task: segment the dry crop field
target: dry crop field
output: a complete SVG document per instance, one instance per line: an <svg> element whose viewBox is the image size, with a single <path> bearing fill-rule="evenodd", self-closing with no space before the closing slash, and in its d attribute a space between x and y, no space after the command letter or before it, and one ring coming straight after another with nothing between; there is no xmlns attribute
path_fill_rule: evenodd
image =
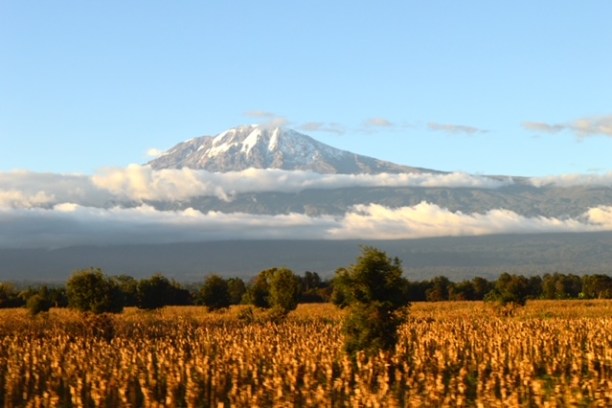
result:
<svg viewBox="0 0 612 408"><path fill-rule="evenodd" d="M366 407L441 406L457 407L612 406L612 301L533 301L508 316L501 315L492 306L477 302L430 303L413 304L408 322L401 329L400 341L394 353L382 353L369 359L359 354L354 362L342 352L341 313L331 305L302 305L284 321L278 322L264 312L249 313L241 306L224 313L209 313L198 307L168 308L155 312L128 310L117 316L85 317L69 310L52 309L49 314L32 318L23 310L1 310L0 318L0 406L132 407L183 406L191 407L352 406Z"/></svg>

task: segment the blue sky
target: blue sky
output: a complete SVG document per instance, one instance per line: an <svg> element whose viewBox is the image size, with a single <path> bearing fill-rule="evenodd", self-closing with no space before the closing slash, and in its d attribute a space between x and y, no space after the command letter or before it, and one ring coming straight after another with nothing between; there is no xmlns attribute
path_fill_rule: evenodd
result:
<svg viewBox="0 0 612 408"><path fill-rule="evenodd" d="M166 149L183 140L206 134L214 134L236 125L277 120L336 147L408 165L474 173L540 176L570 173L612 172L612 24L612 3L608 1L461 1L418 2L414 1L239 1L229 2L107 1L103 2L0 0L0 171L23 169L40 172L93 174L103 168L146 162L148 148Z"/></svg>

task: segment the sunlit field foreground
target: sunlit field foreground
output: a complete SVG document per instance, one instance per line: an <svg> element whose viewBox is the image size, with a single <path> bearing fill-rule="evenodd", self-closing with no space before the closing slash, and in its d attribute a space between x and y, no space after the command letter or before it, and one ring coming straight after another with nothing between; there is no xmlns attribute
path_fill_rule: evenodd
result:
<svg viewBox="0 0 612 408"><path fill-rule="evenodd" d="M425 303L412 305L409 321L402 328L399 344L393 353L376 355L370 360L359 354L354 362L342 351L341 314L333 305L302 305L283 322L275 322L273 316L260 312L250 313L240 306L223 313L208 313L200 307L167 308L155 313L129 309L120 315L88 317L66 310L52 309L50 314L31 318L22 309L0 310L0 406L89 406L93 407L140 406L236 407L305 406L345 407L462 406L496 407L521 406L612 406L612 301L533 301L509 316L503 316L491 306L478 302Z"/></svg>

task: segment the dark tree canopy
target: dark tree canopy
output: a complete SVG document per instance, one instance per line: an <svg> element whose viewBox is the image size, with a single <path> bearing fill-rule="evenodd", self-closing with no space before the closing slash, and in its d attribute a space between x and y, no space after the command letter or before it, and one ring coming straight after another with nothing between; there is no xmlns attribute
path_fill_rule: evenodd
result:
<svg viewBox="0 0 612 408"><path fill-rule="evenodd" d="M502 273L496 282L493 290L487 294L487 300L491 300L496 301L503 305L511 303L517 305L525 305L526 301L531 297L531 290L528 279L524 276L505 273Z"/></svg>
<svg viewBox="0 0 612 408"><path fill-rule="evenodd" d="M224 279L217 275L210 275L205 280L200 292L200 296L203 304L211 310L216 310L230 307L231 301L228 282Z"/></svg>
<svg viewBox="0 0 612 408"><path fill-rule="evenodd" d="M101 269L97 268L91 268L75 272L67 283L67 295L70 307L86 312L91 312L96 314L103 313L120 313L123 309L123 297L116 283L111 279L105 276Z"/></svg>
<svg viewBox="0 0 612 408"><path fill-rule="evenodd" d="M296 309L300 295L301 289L301 280L292 271L286 268L276 269L270 278L270 305L285 313Z"/></svg>
<svg viewBox="0 0 612 408"><path fill-rule="evenodd" d="M245 295L247 291L247 287L242 279L236 277L227 279L228 290L230 298L230 303L234 305L242 303Z"/></svg>
<svg viewBox="0 0 612 408"><path fill-rule="evenodd" d="M270 294L270 279L276 268L265 270L259 273L255 278L251 280L246 293L245 298L246 303L262 308L267 308L271 307L269 296Z"/></svg>
<svg viewBox="0 0 612 408"><path fill-rule="evenodd" d="M255 306L265 308L274 308L282 313L286 313L296 308L300 297L301 289L301 280L290 269L284 268L273 268L262 271L250 284L245 297L246 302Z"/></svg>
<svg viewBox="0 0 612 408"><path fill-rule="evenodd" d="M117 284L124 298L124 303L126 307L130 307L137 306L138 302L138 280L130 276L126 275L118 275L116 276L112 276L112 278Z"/></svg>
<svg viewBox="0 0 612 408"><path fill-rule="evenodd" d="M137 306L142 309L146 309L151 310L160 308L166 305L172 304L173 290L173 286L167 278L159 274L157 274L148 279L144 279L138 282L137 291Z"/></svg>

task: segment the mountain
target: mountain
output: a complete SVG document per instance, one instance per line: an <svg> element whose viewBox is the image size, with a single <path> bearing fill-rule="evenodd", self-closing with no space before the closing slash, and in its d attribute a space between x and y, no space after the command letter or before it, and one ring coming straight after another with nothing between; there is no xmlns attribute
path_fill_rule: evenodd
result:
<svg viewBox="0 0 612 408"><path fill-rule="evenodd" d="M526 217L554 217L558 218L579 217L591 208L610 205L612 201L612 188L604 185L576 185L565 187L553 185L534 185L527 177L485 177L503 182L496 188L477 186L357 186L330 188L308 188L298 191L284 191L281 185L277 191L232 193L230 200L209 195L174 201L148 201L149 204L160 210L181 210L192 208L203 212L214 211L227 213L276 214L300 213L315 216L328 214L342 215L357 204L379 204L389 208L408 207L427 202L452 211L466 214L487 212L498 209L509 210ZM149 163L155 169L191 168L219 172L239 171L249 168L295 170L308 170L315 173L338 174L419 173L425 177L429 175L450 175L444 172L400 165L334 148L292 129L252 125L230 129L215 136L203 136L180 143Z"/></svg>
<svg viewBox="0 0 612 408"><path fill-rule="evenodd" d="M304 170L328 174L354 174L361 173L374 174L381 173L432 172L436 171L404 166L352 153L332 147L291 129L253 125L229 129L215 136L203 136L180 143L149 163L155 169L182 168L184 167L219 172L239 171L251 168L265 169Z"/></svg>
<svg viewBox="0 0 612 408"><path fill-rule="evenodd" d="M81 180L71 188L65 202L74 204L16 211L16 225L9 219L3 226L8 247L0 247L0 279L64 281L73 270L97 265L109 273L144 277L156 272L181 280L200 280L206 273L248 277L270 267L287 266L299 273L309 269L329 278L338 267L347 266L358 256L360 244L372 245L400 258L410 279L424 279L443 274L454 280L479 276L494 277L502 272L532 274L558 271L566 273L609 273L612 262L612 232L535 234L536 228L525 228L549 219L570 225L587 222L585 214L592 209L612 206L612 187L609 182L559 183L528 178L475 176L403 166L336 149L290 129L246 126L180 143L149 164L154 169L200 168L209 171L181 171L151 172L151 168L139 167L132 184L122 177L103 177L93 181L110 190L104 194ZM376 228L415 230L430 223L436 225L467 226L467 235L475 226L500 225L497 235L447 237L403 240L376 240ZM50 237L85 237L75 247L49 246L21 250L15 236L42 235L38 230ZM298 225L289 237L281 240L269 231L253 241L250 233L273 220L263 216L291 215L273 218L287 231ZM349 239L308 239L304 231L319 229L326 238L336 225L357 227ZM361 213L359 207L373 204L399 212ZM228 175L223 173L251 168L286 170L248 172ZM157 237L152 245L137 241L145 233ZM422 203L436 204L441 210L430 207L413 212ZM205 230L201 238L189 239L193 231ZM373 226L371 230L361 228L362 218ZM44 180L45 185L69 183L64 176L55 184ZM103 244L88 246L91 236ZM357 173L375 174L367 177L351 176ZM171 235L184 230L180 240ZM365 185L352 182L367 179ZM176 191L190 193L173 196ZM297 174L291 170L309 170ZM124 235L117 241L114 234Z"/></svg>

